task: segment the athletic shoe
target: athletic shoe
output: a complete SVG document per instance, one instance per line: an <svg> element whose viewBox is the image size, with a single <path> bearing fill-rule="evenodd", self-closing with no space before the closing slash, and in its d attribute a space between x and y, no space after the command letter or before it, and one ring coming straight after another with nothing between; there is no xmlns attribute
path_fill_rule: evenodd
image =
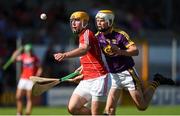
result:
<svg viewBox="0 0 180 116"><path fill-rule="evenodd" d="M171 79L167 78L160 74L156 73L154 76L154 79L153 80L157 82L161 85L175 85L175 82Z"/></svg>

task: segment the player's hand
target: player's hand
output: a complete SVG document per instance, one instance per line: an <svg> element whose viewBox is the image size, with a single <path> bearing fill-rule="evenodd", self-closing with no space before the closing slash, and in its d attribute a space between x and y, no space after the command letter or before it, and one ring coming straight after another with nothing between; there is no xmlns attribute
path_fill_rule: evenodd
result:
<svg viewBox="0 0 180 116"><path fill-rule="evenodd" d="M83 69L81 65L80 67L75 70L74 72L78 72L81 73Z"/></svg>
<svg viewBox="0 0 180 116"><path fill-rule="evenodd" d="M78 83L83 79L83 75L81 75L83 74L79 75L72 79L69 79L66 81L71 82Z"/></svg>
<svg viewBox="0 0 180 116"><path fill-rule="evenodd" d="M57 53L53 55L55 59L55 60L59 61L63 61L61 60L65 59L65 54L63 53Z"/></svg>
<svg viewBox="0 0 180 116"><path fill-rule="evenodd" d="M111 46L112 52L116 53L120 50L118 46L114 45Z"/></svg>
<svg viewBox="0 0 180 116"><path fill-rule="evenodd" d="M121 51L119 47L115 45L113 45L112 44L111 49L114 55L113 56L121 55Z"/></svg>

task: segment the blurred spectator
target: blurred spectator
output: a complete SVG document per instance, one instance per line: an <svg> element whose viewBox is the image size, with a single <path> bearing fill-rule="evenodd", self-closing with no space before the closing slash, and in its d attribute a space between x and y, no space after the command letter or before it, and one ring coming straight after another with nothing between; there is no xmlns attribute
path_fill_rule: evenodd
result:
<svg viewBox="0 0 180 116"><path fill-rule="evenodd" d="M49 75L49 77L53 75L52 72L53 72L53 68L54 62L53 64L54 60L53 55L55 52L53 46L54 45L49 45L49 48L48 46L47 50L45 54L45 58L43 62L43 69L44 67L43 72L43 76L44 76L48 77Z"/></svg>

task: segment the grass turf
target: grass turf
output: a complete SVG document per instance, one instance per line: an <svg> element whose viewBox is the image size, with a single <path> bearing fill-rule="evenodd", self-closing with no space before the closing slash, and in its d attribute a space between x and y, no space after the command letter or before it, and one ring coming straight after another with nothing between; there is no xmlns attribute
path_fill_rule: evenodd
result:
<svg viewBox="0 0 180 116"><path fill-rule="evenodd" d="M180 115L180 106L151 106L145 111L139 111L135 108L137 107L130 106L132 107L128 106L121 106L123 107L118 107L117 110L116 114L119 115ZM66 107L33 107L32 115L70 115L67 110ZM16 108L14 107L1 107L0 110L0 115L15 115L16 113Z"/></svg>

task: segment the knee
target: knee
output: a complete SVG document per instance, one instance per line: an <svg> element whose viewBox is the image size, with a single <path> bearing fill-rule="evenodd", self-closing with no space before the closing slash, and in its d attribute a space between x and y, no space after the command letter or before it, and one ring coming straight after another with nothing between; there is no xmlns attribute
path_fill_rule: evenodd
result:
<svg viewBox="0 0 180 116"><path fill-rule="evenodd" d="M75 107L68 106L68 112L73 115L76 115L78 111L79 110Z"/></svg>
<svg viewBox="0 0 180 116"><path fill-rule="evenodd" d="M32 98L27 96L27 98L26 96L27 101L32 102Z"/></svg>
<svg viewBox="0 0 180 116"><path fill-rule="evenodd" d="M16 99L17 101L21 101L22 97L20 95L16 95Z"/></svg>

